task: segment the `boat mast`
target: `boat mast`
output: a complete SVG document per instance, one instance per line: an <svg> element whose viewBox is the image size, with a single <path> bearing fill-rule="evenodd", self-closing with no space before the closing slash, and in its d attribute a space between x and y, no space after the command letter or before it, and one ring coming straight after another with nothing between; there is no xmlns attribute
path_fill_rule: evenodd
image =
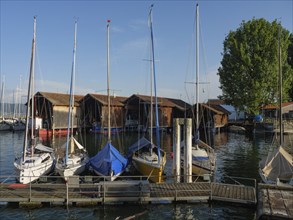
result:
<svg viewBox="0 0 293 220"><path fill-rule="evenodd" d="M151 47L150 48L150 126L149 130L150 134L150 140L152 147L151 145L150 151L150 155L152 155L153 151L153 62L153 54L152 41L152 37L150 40ZM150 9L149 16L149 24L151 27L151 22L152 17L151 12L153 6L152 4Z"/></svg>
<svg viewBox="0 0 293 220"><path fill-rule="evenodd" d="M22 81L21 76L20 74L20 79L19 90L17 90L18 92L18 99L17 97L18 105L18 116L19 120L21 117L21 109L20 111L21 103L21 92L22 92L21 88L22 90L21 85L21 79Z"/></svg>
<svg viewBox="0 0 293 220"><path fill-rule="evenodd" d="M155 65L154 48L153 35L152 18L152 13L153 3L150 8L149 16L151 37L151 41L152 61L152 70L154 82L154 88L155 98L155 102L156 120L156 136L158 152L158 162L160 165L160 139L159 128L158 111L158 102L157 98L156 83Z"/></svg>
<svg viewBox="0 0 293 220"><path fill-rule="evenodd" d="M69 150L69 143L70 145L70 153L74 152L73 151L73 142L72 138L73 134L73 119L74 101L74 93L73 95L75 80L75 72L76 54L76 40L77 24L77 20L75 20L74 42L73 53L73 59L71 75L70 90L69 107L68 118L67 135L66 148L65 165L67 166Z"/></svg>
<svg viewBox="0 0 293 220"><path fill-rule="evenodd" d="M1 92L1 115L3 122L4 120L4 82L5 80L3 75L2 87Z"/></svg>
<svg viewBox="0 0 293 220"><path fill-rule="evenodd" d="M199 132L199 6L197 2L196 9L196 135L195 133L196 139L196 148L198 148Z"/></svg>
<svg viewBox="0 0 293 220"><path fill-rule="evenodd" d="M281 25L279 25L278 34L278 61L279 79L279 114L280 138L280 146L284 145L283 144L283 136L282 115L282 73L281 56L281 47L280 38L281 33L280 29Z"/></svg>
<svg viewBox="0 0 293 220"><path fill-rule="evenodd" d="M33 115L34 117L33 111L33 104L34 100L33 99L33 95L31 87L33 86L32 79L33 81L34 70L35 58L35 54L36 34L36 16L34 16L34 27L32 45L32 50L30 68L29 83L28 87L27 100L26 122L25 133L25 135L23 147L23 161L25 161L26 152L28 141L28 133L29 127L28 129L29 121L29 116L31 113L31 138L33 142L33 134L34 126L33 119L34 121ZM30 106L30 97L32 102L31 104L32 106ZM33 153L33 148L32 151Z"/></svg>
<svg viewBox="0 0 293 220"><path fill-rule="evenodd" d="M111 123L110 112L110 59L109 42L109 30L110 20L108 20L107 29L107 88L108 104L108 135L108 141L110 144L111 140L111 126L110 121Z"/></svg>

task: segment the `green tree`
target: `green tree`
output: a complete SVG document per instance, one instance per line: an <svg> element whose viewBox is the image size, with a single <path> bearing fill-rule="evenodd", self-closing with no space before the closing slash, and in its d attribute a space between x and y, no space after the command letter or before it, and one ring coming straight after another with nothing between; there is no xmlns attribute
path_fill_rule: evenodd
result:
<svg viewBox="0 0 293 220"><path fill-rule="evenodd" d="M283 100L288 100L288 91L292 84L293 78L293 71L292 66L288 65L288 47L290 43L289 37L290 33L280 25L277 21L269 22L264 19L253 19L247 22L243 21L238 29L230 32L224 41L223 57L221 62L221 66L218 70L218 74L220 79L220 87L222 90L222 95L218 97L240 110L244 110L251 114L257 114L261 105L277 102L278 96L278 38L280 29L281 56L283 80Z"/></svg>

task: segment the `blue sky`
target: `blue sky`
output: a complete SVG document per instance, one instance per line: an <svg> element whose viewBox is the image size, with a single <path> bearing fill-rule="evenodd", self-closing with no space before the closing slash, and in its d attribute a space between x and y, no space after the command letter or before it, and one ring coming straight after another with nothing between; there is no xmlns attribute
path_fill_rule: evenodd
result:
<svg viewBox="0 0 293 220"><path fill-rule="evenodd" d="M136 93L149 95L150 91L149 69L150 63L144 60L149 58L149 47L150 37L147 21L150 4L154 3L153 16L154 37L158 96L183 99L194 104L195 86L184 82L194 82L195 76L195 30L194 26L196 1L74 1L1 1L1 26L0 69L1 79L5 78L5 100L12 101L12 91L19 87L21 75L22 93L26 94L27 83L31 52L31 45L33 30L33 16L37 14L37 32L36 91L61 92L68 93L73 54L74 17L78 17L76 66L76 89L75 93L84 95L88 93L96 92L106 94L107 77L106 64L106 30L107 20L111 19L110 30L110 85L112 92L120 96L129 96ZM201 102L216 97L220 94L218 77L216 73L222 59L223 41L228 33L237 29L242 21L247 21L253 18L264 18L270 22L276 19L280 20L284 28L292 32L293 8L293 0L265 1L225 1L199 1L201 35L200 39L200 81L209 83L201 85L199 94Z"/></svg>

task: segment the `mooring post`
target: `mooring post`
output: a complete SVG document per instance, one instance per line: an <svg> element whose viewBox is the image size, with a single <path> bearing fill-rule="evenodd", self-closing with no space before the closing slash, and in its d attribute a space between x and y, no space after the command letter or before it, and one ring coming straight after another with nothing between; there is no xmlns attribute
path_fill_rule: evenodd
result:
<svg viewBox="0 0 293 220"><path fill-rule="evenodd" d="M68 208L69 202L69 200L68 202L69 198L68 185L68 179L66 182L66 205Z"/></svg>
<svg viewBox="0 0 293 220"><path fill-rule="evenodd" d="M185 154L184 169L184 178L186 183L191 183L192 181L192 120L191 118L187 118L185 121L186 128L185 143Z"/></svg>
<svg viewBox="0 0 293 220"><path fill-rule="evenodd" d="M179 118L175 118L173 121L173 142L173 154L174 152L173 159L173 172L175 177L174 180L175 183L180 183L180 146L180 125Z"/></svg>

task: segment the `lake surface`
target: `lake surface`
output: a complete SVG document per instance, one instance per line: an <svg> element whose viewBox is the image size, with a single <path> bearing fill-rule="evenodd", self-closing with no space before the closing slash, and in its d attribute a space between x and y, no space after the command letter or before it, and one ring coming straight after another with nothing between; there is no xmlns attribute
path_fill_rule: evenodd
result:
<svg viewBox="0 0 293 220"><path fill-rule="evenodd" d="M187 204L164 204L142 205L111 205L88 207L71 207L67 208L61 207L21 208L0 204L0 219L94 219L123 219L141 213L141 215L134 219L153 219L157 220L162 219L256 219L256 209L218 203L212 205L197 203L189 203ZM260 134L252 136L247 136L243 134L221 132L213 135L211 141L217 155L217 168L215 178L218 182L224 182L228 176L250 178L256 179L258 183L260 180L258 173L258 164L261 158L265 157L270 149L275 146L272 143L275 139L273 135L265 134ZM15 133L7 132L2 132L0 135L0 176L10 176L15 174L13 165L14 157L22 152L23 138L24 132ZM98 151L107 141L107 137L103 135L91 134L84 135L83 141L89 152L90 156L94 156ZM138 134L132 133L122 135L112 136L112 144L121 152L126 153L129 146L138 139ZM172 147L172 134L163 134L162 137L161 145L167 153L167 163L165 171L166 175L172 175L172 161L171 157ZM57 137L52 140L44 140L45 144L53 146L62 152L61 147L65 141L65 137ZM293 136L285 135L285 141L292 150L293 147Z"/></svg>

